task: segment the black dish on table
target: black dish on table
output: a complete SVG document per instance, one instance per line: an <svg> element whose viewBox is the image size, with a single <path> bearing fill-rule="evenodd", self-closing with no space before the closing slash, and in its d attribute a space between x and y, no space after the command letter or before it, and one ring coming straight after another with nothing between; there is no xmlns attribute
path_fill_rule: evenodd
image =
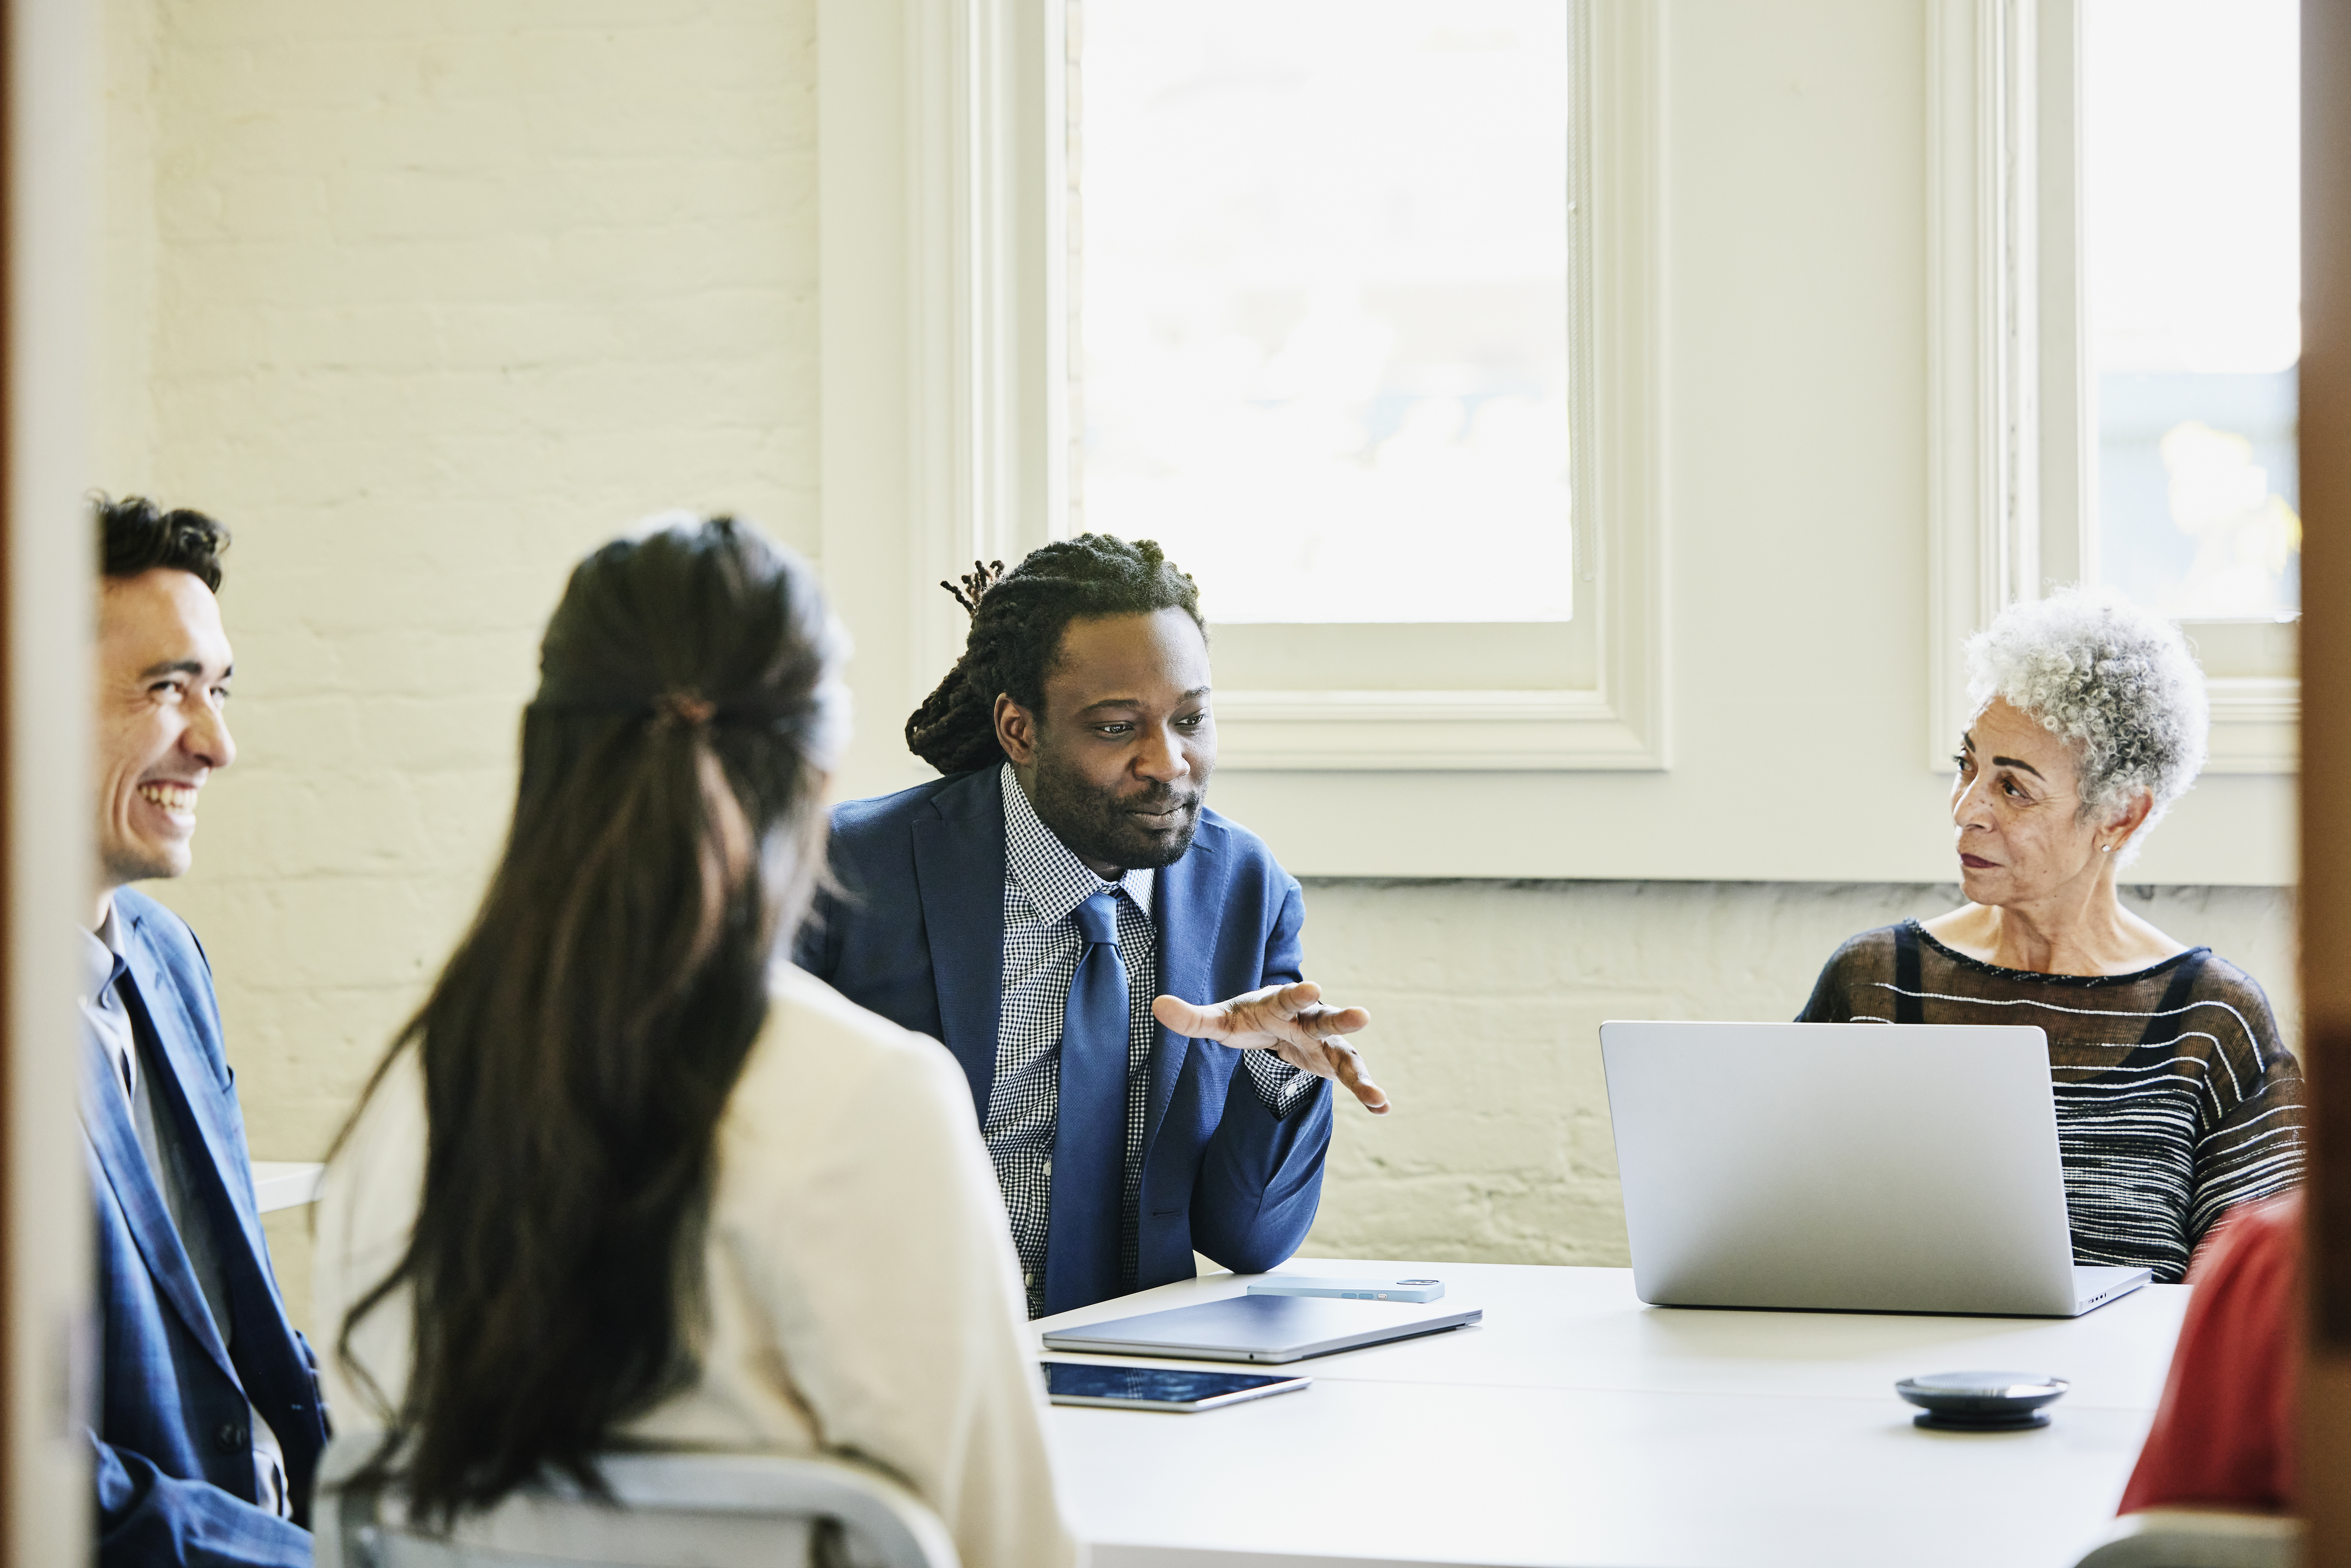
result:
<svg viewBox="0 0 2351 1568"><path fill-rule="evenodd" d="M2068 1380L2038 1374L2009 1371L1963 1371L1928 1375L1898 1381L1894 1387L1902 1399L1923 1407L1914 1425L1928 1429L1976 1432L2023 1430L2048 1426L2052 1417L2045 1407L2062 1396L2071 1385Z"/></svg>

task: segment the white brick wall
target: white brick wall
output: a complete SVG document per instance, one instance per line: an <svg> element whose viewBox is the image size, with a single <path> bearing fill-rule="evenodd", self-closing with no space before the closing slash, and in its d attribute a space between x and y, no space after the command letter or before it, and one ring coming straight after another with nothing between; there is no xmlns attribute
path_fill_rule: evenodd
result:
<svg viewBox="0 0 2351 1568"><path fill-rule="evenodd" d="M1957 890L1919 886L1676 883L1400 883L1317 881L1307 884L1307 971L1334 1001L1369 1007L1375 1018L1363 1042L1396 1108L1379 1120L1341 1105L1320 1218L1306 1250L1324 1256L1602 1264L1627 1262L1596 1029L1607 1018L1791 1019L1803 1007L1818 968L1845 936L1871 926L1952 908ZM2130 889L2130 905L2184 942L2210 944L2267 988L2289 1043L2300 1048L2291 895L2278 889Z"/></svg>
<svg viewBox="0 0 2351 1568"><path fill-rule="evenodd" d="M509 807L517 707L530 688L535 638L571 558L648 510L678 504L741 509L804 547L816 542L813 0L422 0L392 6L350 0L109 0L108 238L100 485L213 509L237 531L223 606L238 654L238 765L206 790L195 873L157 891L189 916L213 955L254 1147L262 1157L316 1158L470 913ZM1789 1017L1844 934L1945 902L1923 888L1729 884L1325 883L1310 889L1308 937L1317 978L1379 1015L1368 1044L1399 1109L1385 1121L1343 1114L1314 1249L1370 1255L1617 1262L1623 1248L1593 1030L1604 1016ZM2287 901L2255 889L2160 897L2158 921L2239 958L2293 1017ZM298 1213L269 1227L298 1322L307 1319L307 1231Z"/></svg>
<svg viewBox="0 0 2351 1568"><path fill-rule="evenodd" d="M254 1148L264 1157L319 1156L363 1076L467 918L509 807L517 706L533 685L536 636L572 558L653 509L678 505L741 510L798 544L816 539L813 0L110 0L107 310L100 485L213 510L236 532L222 605L236 651L238 765L206 791L194 874L159 892L192 919L214 961ZM281 1275L298 1299L308 1292L299 1225L276 1224Z"/></svg>

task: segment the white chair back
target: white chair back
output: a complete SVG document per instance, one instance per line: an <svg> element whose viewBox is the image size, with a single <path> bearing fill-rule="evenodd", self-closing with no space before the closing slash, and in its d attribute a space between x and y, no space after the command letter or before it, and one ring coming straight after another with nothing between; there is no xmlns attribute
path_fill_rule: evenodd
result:
<svg viewBox="0 0 2351 1568"><path fill-rule="evenodd" d="M2075 1568L2294 1568L2298 1561L2303 1523L2293 1518L2210 1511L2163 1509L2120 1516L2102 1540L2076 1562Z"/></svg>
<svg viewBox="0 0 2351 1568"><path fill-rule="evenodd" d="M513 1496L488 1511L463 1519L445 1535L410 1526L399 1497L345 1484L374 1451L376 1434L336 1438L322 1459L314 1519L316 1568L795 1568L810 1563L846 1568L959 1568L958 1555L942 1520L905 1487L872 1468L840 1459L709 1453L614 1454L599 1463L617 1506L586 1495L568 1481Z"/></svg>

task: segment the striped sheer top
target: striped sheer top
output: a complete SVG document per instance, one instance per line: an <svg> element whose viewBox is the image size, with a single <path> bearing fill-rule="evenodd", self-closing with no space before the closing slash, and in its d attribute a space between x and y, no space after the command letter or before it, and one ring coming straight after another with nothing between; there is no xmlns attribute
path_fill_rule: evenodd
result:
<svg viewBox="0 0 2351 1568"><path fill-rule="evenodd" d="M2304 1161L2301 1069L2280 1038L2266 996L2250 976L2200 946L2130 976L2054 976L2007 969L1975 960L1941 945L1913 921L1865 932L1847 941L1823 967L1801 1020L1950 1024L2038 1024L2048 1035L2056 1117L2076 1262L2147 1267L2158 1282L2179 1282L2194 1247L2225 1209L2295 1186Z"/></svg>

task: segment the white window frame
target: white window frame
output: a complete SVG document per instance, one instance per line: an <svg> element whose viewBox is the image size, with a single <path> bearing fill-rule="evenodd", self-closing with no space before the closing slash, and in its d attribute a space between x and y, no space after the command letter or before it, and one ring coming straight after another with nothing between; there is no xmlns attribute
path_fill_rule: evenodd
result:
<svg viewBox="0 0 2351 1568"><path fill-rule="evenodd" d="M829 579L893 570L913 595L852 587L842 606L860 628L864 711L904 712L952 663L962 643L961 612L932 583L977 559L1015 559L1061 531L1068 508L1065 0L820 0L819 108L825 557ZM1594 682L1588 689L1489 691L1218 690L1219 768L1229 770L1656 770L1669 763L1659 434L1658 15L1643 0L1575 0L1579 185L1577 254L1588 273L1576 304L1575 480L1578 576L1590 576ZM881 784L891 768L871 750L862 783Z"/></svg>
<svg viewBox="0 0 2351 1568"><path fill-rule="evenodd" d="M1944 772L1967 712L1960 643L2011 603L2093 574L2094 459L2079 266L2078 112L2079 6L2075 0L1931 0L1928 56L1928 765ZM2298 769L2299 677L2281 674L2212 677L2210 774L2284 774Z"/></svg>

